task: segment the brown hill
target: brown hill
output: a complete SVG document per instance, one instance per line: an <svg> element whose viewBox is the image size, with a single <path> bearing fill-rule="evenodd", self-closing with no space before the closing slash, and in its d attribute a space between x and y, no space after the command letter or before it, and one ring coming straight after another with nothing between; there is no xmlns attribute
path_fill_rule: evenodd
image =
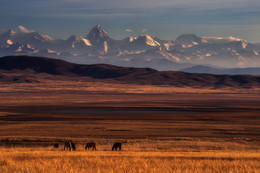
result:
<svg viewBox="0 0 260 173"><path fill-rule="evenodd" d="M13 82L19 81L19 78L25 78L27 76L36 76L39 74L48 74L54 79L59 76L68 77L75 77L79 78L84 77L88 77L100 80L106 80L123 83L136 84L168 85L182 87L186 86L200 88L209 87L218 88L229 87L250 88L255 87L260 88L260 76L244 75L221 75L201 74L167 71L159 71L148 68L141 68L121 67L104 64L86 65L82 65L71 63L61 60L42 57L18 56L8 56L6 57L0 58L0 82L12 81ZM6 73L23 73L17 80L7 80Z"/></svg>

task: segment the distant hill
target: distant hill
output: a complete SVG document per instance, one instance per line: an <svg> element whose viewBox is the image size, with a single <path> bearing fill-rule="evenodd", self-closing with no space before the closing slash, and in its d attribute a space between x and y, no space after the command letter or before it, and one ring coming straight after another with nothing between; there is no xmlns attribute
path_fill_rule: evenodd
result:
<svg viewBox="0 0 260 173"><path fill-rule="evenodd" d="M245 75L243 74L252 75L260 75L260 69L259 67L251 68L238 68L224 69L220 69L206 66L198 65L196 66L195 66L187 68L180 70L181 71L191 73L199 73L216 74L221 74L234 75L238 75L240 74Z"/></svg>
<svg viewBox="0 0 260 173"><path fill-rule="evenodd" d="M197 74L181 72L167 71L159 71L149 68L141 68L121 67L105 64L82 65L71 63L61 60L42 57L20 56L9 56L0 58L0 82L5 82L6 78L2 75L1 77L2 72L15 73L19 73L24 72L23 77L27 76L25 75L31 76L35 75L37 78L37 74L47 74L52 76L52 79L55 79L55 76L74 77L80 78L81 77L90 77L94 79L103 80L109 79L110 82L116 82L134 84L168 85L180 87L186 87L202 88L209 87L213 88L234 87L243 88L260 87L260 76L246 75L223 75L201 74ZM18 78L17 80L13 80L13 82L20 80Z"/></svg>

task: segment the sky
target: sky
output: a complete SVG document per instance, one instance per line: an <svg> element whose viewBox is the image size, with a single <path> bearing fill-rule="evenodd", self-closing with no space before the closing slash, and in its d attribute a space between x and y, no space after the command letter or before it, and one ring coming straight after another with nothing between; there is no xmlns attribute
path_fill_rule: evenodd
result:
<svg viewBox="0 0 260 173"><path fill-rule="evenodd" d="M31 30L35 30L43 34L47 34L53 38L59 38L66 39L72 35L80 35L85 37L92 27L99 24L109 33L112 38L118 39L122 39L128 36L136 36L142 34L146 34L168 40L175 40L180 34L196 34L200 36L206 36L219 37L232 36L247 40L253 43L260 43L260 0L0 0L0 33L11 29L15 29L19 26L24 26Z"/></svg>

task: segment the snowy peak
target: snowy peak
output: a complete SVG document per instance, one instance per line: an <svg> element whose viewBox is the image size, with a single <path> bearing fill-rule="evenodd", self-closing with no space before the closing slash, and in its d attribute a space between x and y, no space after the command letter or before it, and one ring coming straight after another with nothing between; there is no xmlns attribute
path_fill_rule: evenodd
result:
<svg viewBox="0 0 260 173"><path fill-rule="evenodd" d="M53 40L50 36L41 34L37 32L34 30L30 30L26 28L25 27L20 25L19 27L18 25L18 30L20 31L13 31L14 34L12 34L14 40L18 40L19 41L21 39L33 39L38 40L44 42L53 41Z"/></svg>
<svg viewBox="0 0 260 173"><path fill-rule="evenodd" d="M242 39L229 36L230 37L202 37L203 39L207 41L207 43L219 44L228 43L236 41L247 41Z"/></svg>
<svg viewBox="0 0 260 173"><path fill-rule="evenodd" d="M154 40L151 36L147 35L143 35L139 36L139 38L137 40L143 41L145 44L153 47L160 46L160 43Z"/></svg>
<svg viewBox="0 0 260 173"><path fill-rule="evenodd" d="M27 39L27 38L32 40L36 40L42 42L48 42L54 40L52 38L47 35L42 35L37 32L31 32L27 34L24 34L24 38Z"/></svg>
<svg viewBox="0 0 260 173"><path fill-rule="evenodd" d="M17 35L17 32L11 29L7 31L6 34L8 37L9 35L9 38L15 35L16 33Z"/></svg>
<svg viewBox="0 0 260 173"><path fill-rule="evenodd" d="M13 44L12 37L17 33L13 30L10 30L6 32L1 34L0 37L0 47L5 47L9 45L12 45Z"/></svg>
<svg viewBox="0 0 260 173"><path fill-rule="evenodd" d="M92 42L93 43L99 43L99 42L107 39L111 39L108 33L104 30L102 26L98 25L94 27L93 27L89 33L86 38Z"/></svg>
<svg viewBox="0 0 260 173"><path fill-rule="evenodd" d="M136 40L138 37L127 37L126 40L130 43Z"/></svg>
<svg viewBox="0 0 260 173"><path fill-rule="evenodd" d="M148 35L141 35L137 37L128 37L126 40L127 43L129 44L136 45L134 44L141 46L139 45L148 46L155 47L160 46L160 43L158 42L152 37Z"/></svg>
<svg viewBox="0 0 260 173"><path fill-rule="evenodd" d="M243 49L247 48L248 44L248 41L238 38L233 37L229 36L231 37L203 37L203 40L205 40L207 44L216 44L220 45L221 44L229 47L232 48L237 49L235 50Z"/></svg>
<svg viewBox="0 0 260 173"><path fill-rule="evenodd" d="M9 40L17 34L17 32L13 30L9 30L6 32L1 34L0 36L0 40L6 42L8 40Z"/></svg>
<svg viewBox="0 0 260 173"><path fill-rule="evenodd" d="M87 39L86 39L81 36L78 36L74 35L70 37L67 41L69 43L71 43L72 48L74 48L76 43L79 43L86 46L92 46L91 42Z"/></svg>
<svg viewBox="0 0 260 173"><path fill-rule="evenodd" d="M197 45L203 43L203 42L202 38L194 34L183 34L179 36L175 41L175 43L185 45L185 46L192 45Z"/></svg>
<svg viewBox="0 0 260 173"><path fill-rule="evenodd" d="M19 32L27 33L34 32L36 31L30 30L28 29L23 26L19 25L21 26L18 26L18 29L21 31Z"/></svg>
<svg viewBox="0 0 260 173"><path fill-rule="evenodd" d="M29 31L29 30L21 26L19 27L20 31L18 31L10 30L0 35L0 38L1 46L5 46L7 42L9 45L12 44L16 43L21 44L31 44L35 46L42 46L41 42L42 43L46 43L52 41L53 41L53 39L47 35L42 35L37 32L33 31ZM41 45L38 45L39 44Z"/></svg>
<svg viewBox="0 0 260 173"><path fill-rule="evenodd" d="M50 36L46 35L43 35L38 33L36 34L40 35L41 39L42 37L44 41L53 41L53 40Z"/></svg>
<svg viewBox="0 0 260 173"><path fill-rule="evenodd" d="M122 41L120 46L119 46L122 50L133 51L142 51L150 49L160 48L161 44L152 37L148 35L141 35L137 37L129 37L123 40Z"/></svg>

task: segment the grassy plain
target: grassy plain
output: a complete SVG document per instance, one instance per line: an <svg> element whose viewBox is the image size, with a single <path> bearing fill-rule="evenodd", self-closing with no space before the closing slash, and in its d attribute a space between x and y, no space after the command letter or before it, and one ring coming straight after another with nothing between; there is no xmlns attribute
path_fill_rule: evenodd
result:
<svg viewBox="0 0 260 173"><path fill-rule="evenodd" d="M238 153L236 152L221 152L217 151L213 152L207 151L203 152L170 152L152 151L148 152L138 151L124 151L120 152L102 151L91 152L77 151L73 152L63 151L53 151L49 147L49 151L41 148L16 148L14 149L1 149L0 171L3 172L134 172L195 172L259 172L260 167L259 164L259 153L243 152Z"/></svg>
<svg viewBox="0 0 260 173"><path fill-rule="evenodd" d="M259 89L235 89L225 88L216 90L212 88L202 89L183 88L164 86L133 85L96 82L68 81L61 80L59 81L47 81L40 83L1 83L0 88L1 99L0 104L0 172L260 172L260 104ZM72 139L76 143L77 151L63 151L63 140ZM84 151L85 142L96 142L98 151ZM124 150L112 153L111 148L114 142L122 142ZM60 143L58 150L53 148L54 143Z"/></svg>

